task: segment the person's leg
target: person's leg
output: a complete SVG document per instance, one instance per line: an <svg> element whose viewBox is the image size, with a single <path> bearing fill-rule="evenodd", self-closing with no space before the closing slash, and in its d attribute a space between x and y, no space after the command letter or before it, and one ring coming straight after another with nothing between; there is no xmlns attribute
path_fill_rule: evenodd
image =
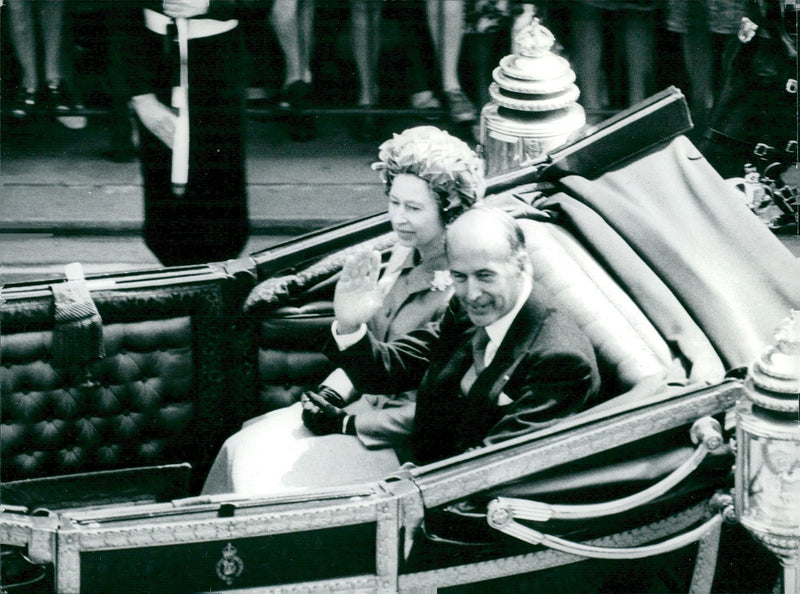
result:
<svg viewBox="0 0 800 594"><path fill-rule="evenodd" d="M72 37L70 28L66 25L65 0L48 0L37 3L42 31L45 62L44 73L47 86L49 106L57 113L57 121L66 127L72 129L81 129L87 126L87 117L82 115L68 115L71 111L84 108L73 87L71 63L65 60L65 47L71 48Z"/></svg>
<svg viewBox="0 0 800 594"><path fill-rule="evenodd" d="M305 0L274 0L270 16L270 21L284 55L285 61L285 72L282 105L297 110L302 110L308 107L310 98L310 71L307 53L305 47L306 36L311 34L303 29L307 25L307 15L302 16L305 20L301 22L301 3ZM314 137L315 133L313 116L295 113L288 117L288 134L294 140L306 141Z"/></svg>
<svg viewBox="0 0 800 594"><path fill-rule="evenodd" d="M628 86L628 103L631 105L643 100L652 92L654 85L655 29L655 21L650 13L637 11L629 11L623 18L624 51L625 55Z"/></svg>
<svg viewBox="0 0 800 594"><path fill-rule="evenodd" d="M300 59L301 51L299 33L298 8L298 0L274 0L270 14L270 22L284 56L285 63L284 88L286 88L292 83L299 80L303 80L303 70Z"/></svg>
<svg viewBox="0 0 800 594"><path fill-rule="evenodd" d="M461 51L464 26L464 5L463 0L426 0L426 9L429 28L439 66L443 89L447 99L450 118L456 122L466 122L475 120L477 116L475 107L462 91L458 73L458 68Z"/></svg>
<svg viewBox="0 0 800 594"><path fill-rule="evenodd" d="M570 17L572 62L577 76L577 83L581 92L581 103L588 110L599 110L603 108L603 49L604 43L601 10L575 1L571 7L572 12Z"/></svg>
<svg viewBox="0 0 800 594"><path fill-rule="evenodd" d="M365 106L376 105L378 101L378 76L377 72L380 49L381 0L351 0L351 46L358 73L359 83L358 105Z"/></svg>
<svg viewBox="0 0 800 594"><path fill-rule="evenodd" d="M43 2L36 2L39 12L43 40L45 81L50 85L57 84L64 79L62 56L65 0L48 0Z"/></svg>
<svg viewBox="0 0 800 594"><path fill-rule="evenodd" d="M10 37L21 68L21 79L20 88L35 92L38 87L36 45L36 39L33 16L32 4L31 0L8 0L8 6L10 25Z"/></svg>
<svg viewBox="0 0 800 594"><path fill-rule="evenodd" d="M298 0L299 40L300 38L300 66L302 74L302 80L307 83L312 83L311 61L313 53L314 43L314 30L315 0Z"/></svg>
<svg viewBox="0 0 800 594"><path fill-rule="evenodd" d="M439 65L442 82L442 87L445 91L453 89L460 89L461 87L458 75L458 66L461 49L464 24L464 7L463 0L426 0L426 8L428 23Z"/></svg>
<svg viewBox="0 0 800 594"><path fill-rule="evenodd" d="M380 51L380 32L382 0L351 0L351 29L350 33L351 47L358 75L359 87L357 102L360 107L370 107L377 106L379 99L378 70ZM350 123L350 131L353 137L361 141L372 142L381 136L379 121L373 114L368 113L354 118Z"/></svg>

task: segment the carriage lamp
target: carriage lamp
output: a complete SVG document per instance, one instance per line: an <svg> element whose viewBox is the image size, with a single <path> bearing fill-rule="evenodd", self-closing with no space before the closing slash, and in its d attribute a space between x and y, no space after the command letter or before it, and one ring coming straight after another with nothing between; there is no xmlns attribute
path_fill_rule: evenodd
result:
<svg viewBox="0 0 800 594"><path fill-rule="evenodd" d="M526 165L566 142L572 133L584 126L586 119L584 109L576 103L579 96L579 89L574 83L576 77L567 60L551 51L556 38L535 17L531 24L520 31L514 39L515 52L502 58L493 72L489 92L491 99L481 110L480 142L486 165L486 174L490 176Z"/></svg>
<svg viewBox="0 0 800 594"><path fill-rule="evenodd" d="M750 369L744 385L744 396L736 405L737 437L737 451L735 481L735 506L737 519L758 541L779 558L783 567L784 593L800 594L799 568L800 556L800 310L793 310L790 317L780 324L775 334L776 343L766 348Z"/></svg>

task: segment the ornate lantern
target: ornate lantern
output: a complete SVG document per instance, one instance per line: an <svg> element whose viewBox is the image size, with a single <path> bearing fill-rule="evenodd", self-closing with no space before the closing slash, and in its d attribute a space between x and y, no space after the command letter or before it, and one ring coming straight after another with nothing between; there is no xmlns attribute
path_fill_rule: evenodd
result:
<svg viewBox="0 0 800 594"><path fill-rule="evenodd" d="M493 71L493 82L488 89L492 100L481 111L480 141L486 163L487 175L499 173L527 164L551 150L565 143L571 134L583 126L586 120L583 108L576 103L580 92L574 83L575 75L567 60L550 51L555 41L551 32L534 19L532 24L522 30L515 39L516 52L502 58L498 67Z"/></svg>
<svg viewBox="0 0 800 594"><path fill-rule="evenodd" d="M776 344L767 348L751 368L745 383L745 397L739 401L736 408L737 428L737 447L735 504L737 519L760 542L779 558L784 568L784 593L800 593L798 565L800 558L800 310L794 310L789 318L782 323L775 334Z"/></svg>

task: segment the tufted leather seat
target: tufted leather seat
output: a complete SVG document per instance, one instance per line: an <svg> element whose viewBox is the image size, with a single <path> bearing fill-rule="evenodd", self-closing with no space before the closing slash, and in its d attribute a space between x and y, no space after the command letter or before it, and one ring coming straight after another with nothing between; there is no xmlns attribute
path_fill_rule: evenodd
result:
<svg viewBox="0 0 800 594"><path fill-rule="evenodd" d="M319 383L332 370L332 366L325 356L321 354L322 347L329 336L333 315L331 302L315 302L304 306L279 308L269 318L261 323L258 341L258 351L260 400L270 410L295 403L305 388Z"/></svg>
<svg viewBox="0 0 800 594"><path fill-rule="evenodd" d="M248 395L241 387L251 384L254 354L248 358L247 351L252 351L252 339L247 348L239 344L238 335L229 330L235 319L223 314L238 305L223 303L228 277L211 268L188 272L185 277L179 273L134 274L114 280L116 290L93 290L92 297L103 320L103 337L106 356L79 367L57 368L53 360L53 298L47 287L24 288L3 294L7 301L2 308L2 365L0 369L2 477L3 482L81 473L189 463L194 469L192 482L200 482L222 440L243 420L243 402Z"/></svg>
<svg viewBox="0 0 800 594"><path fill-rule="evenodd" d="M108 325L103 329L107 356L89 366L88 375L82 385L69 385L63 372L52 368L47 361L53 332L43 331L14 334L4 337L2 442L5 480L22 477L67 473L126 465L134 461L140 465L166 462L177 446L176 441L187 428L194 411L192 399L192 336L190 318L181 318Z"/></svg>

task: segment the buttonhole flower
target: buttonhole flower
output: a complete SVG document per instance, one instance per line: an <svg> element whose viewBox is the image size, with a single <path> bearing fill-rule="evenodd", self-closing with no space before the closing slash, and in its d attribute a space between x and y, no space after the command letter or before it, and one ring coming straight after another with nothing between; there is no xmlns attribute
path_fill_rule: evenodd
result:
<svg viewBox="0 0 800 594"><path fill-rule="evenodd" d="M450 287L453 283L449 270L434 270L434 276L431 282L431 291L444 291Z"/></svg>
<svg viewBox="0 0 800 594"><path fill-rule="evenodd" d="M742 17L737 35L740 42L747 43L752 40L756 33L759 26L747 17Z"/></svg>

